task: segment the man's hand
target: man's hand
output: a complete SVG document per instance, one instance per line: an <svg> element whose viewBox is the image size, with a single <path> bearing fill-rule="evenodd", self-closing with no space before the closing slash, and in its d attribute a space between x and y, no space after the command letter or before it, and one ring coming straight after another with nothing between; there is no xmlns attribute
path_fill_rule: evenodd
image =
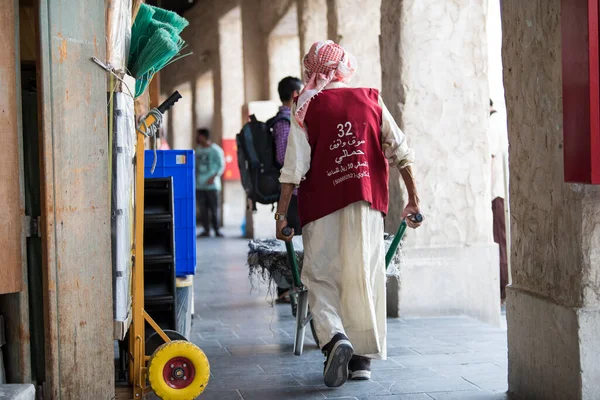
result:
<svg viewBox="0 0 600 400"><path fill-rule="evenodd" d="M405 208L403 214L402 213L402 218L406 220L407 224L409 227L414 229L418 228L421 224L421 222L417 222L410 218L410 217L420 213L420 210L417 202L415 201L409 201L409 202Z"/></svg>
<svg viewBox="0 0 600 400"><path fill-rule="evenodd" d="M214 183L216 176L212 176L208 178L206 183L210 185Z"/></svg>
<svg viewBox="0 0 600 400"><path fill-rule="evenodd" d="M289 242L291 241L294 235L294 231L295 230L291 229L291 233L289 236L285 236L282 231L286 226L287 228L287 222L286 220L282 220L280 221L276 221L276 235L277 239Z"/></svg>
<svg viewBox="0 0 600 400"><path fill-rule="evenodd" d="M403 213L402 218L406 220L408 226L414 229L418 228L422 223L414 221L409 217L420 214L419 203L419 198L417 192L416 185L411 166L407 166L407 167L400 169L400 173L403 179L407 189L409 200L407 205Z"/></svg>

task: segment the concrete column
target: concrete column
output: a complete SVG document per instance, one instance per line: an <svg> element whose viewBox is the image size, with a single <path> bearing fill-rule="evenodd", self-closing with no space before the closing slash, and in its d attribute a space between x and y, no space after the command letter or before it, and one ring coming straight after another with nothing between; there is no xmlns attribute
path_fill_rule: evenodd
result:
<svg viewBox="0 0 600 400"><path fill-rule="evenodd" d="M488 112L487 52L485 25L487 2L465 2L449 4L443 7L436 0L382 0L382 64L384 84L383 96L388 106L407 136L410 145L416 152L415 172L426 223L418 230L408 232L406 254L400 291L400 307L403 316L465 314L492 323L498 323L500 311L498 249L492 240L492 219L489 189L491 172L487 138ZM392 216L395 227L403 204L395 181L392 187Z"/></svg>
<svg viewBox="0 0 600 400"><path fill-rule="evenodd" d="M245 99L244 90L244 59L242 37L242 19L239 6L222 17L219 23L219 72L213 75L215 79L215 90L221 91L221 108L215 108L217 119L221 119L222 139L234 139L236 134L241 130L242 124L241 114Z"/></svg>
<svg viewBox="0 0 600 400"><path fill-rule="evenodd" d="M508 345L509 351L509 389L521 398L536 399L597 399L600 392L600 341L597 336L600 331L600 193L599 187L565 183L563 177L562 89L560 0L504 0L502 4L504 77L506 96L510 150L510 192L512 220L512 283L507 292Z"/></svg>
<svg viewBox="0 0 600 400"><path fill-rule="evenodd" d="M267 100L269 96L269 65L268 42L268 35L261 26L260 21L264 18L261 13L261 8L257 1L247 0L242 0L241 4L243 35L243 45L245 101L247 103L251 101Z"/></svg>
<svg viewBox="0 0 600 400"><path fill-rule="evenodd" d="M179 91L182 97L169 112L172 120L173 130L169 132L171 133L173 138L173 149L191 149L195 147L193 139L194 130L192 116L193 105L192 86L191 82L188 82L177 87L175 90Z"/></svg>
<svg viewBox="0 0 600 400"><path fill-rule="evenodd" d="M327 0L297 0L298 31L299 39L301 61L305 54L309 51L312 44L317 41L328 39L327 10Z"/></svg>
<svg viewBox="0 0 600 400"><path fill-rule="evenodd" d="M405 100L400 63L400 41L395 39L400 37L401 31L401 14L403 6L403 2L392 0L382 0L381 7L381 22L380 55L382 70L382 85L385 89L380 93L390 112L402 129L402 106ZM393 167L390 171L389 189L390 193L390 203L389 212L385 221L385 230L390 233L394 232L400 224L403 210L405 206L405 195L402 190L400 173Z"/></svg>
<svg viewBox="0 0 600 400"><path fill-rule="evenodd" d="M381 71L379 42L380 28L380 14L381 0L371 0L367 2L362 0L327 0L328 10L328 24L329 38L337 42L354 55L358 62L358 69L351 82L353 86L363 86L381 89Z"/></svg>
<svg viewBox="0 0 600 400"><path fill-rule="evenodd" d="M301 78L300 47L300 42L298 32L298 16L296 7L290 7L284 17L280 20L272 31L269 36L269 54L270 100L279 103L278 86L279 81L288 76L293 76Z"/></svg>
<svg viewBox="0 0 600 400"><path fill-rule="evenodd" d="M195 106L196 124L196 128L207 128L212 131L213 125L213 121L215 116L214 109L214 97L213 74L211 70L198 78L196 82L196 92L195 96L196 100Z"/></svg>

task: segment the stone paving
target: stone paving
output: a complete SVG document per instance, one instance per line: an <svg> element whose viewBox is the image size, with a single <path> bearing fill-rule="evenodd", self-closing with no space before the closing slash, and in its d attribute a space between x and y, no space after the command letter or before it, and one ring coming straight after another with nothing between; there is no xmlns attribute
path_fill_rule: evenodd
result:
<svg viewBox="0 0 600 400"><path fill-rule="evenodd" d="M507 356L506 329L493 327L465 317L414 319L388 319L388 361L374 361L372 381L349 382L341 388L331 389L324 386L322 379L323 358L308 330L303 356L293 356L293 337L295 325L289 304L271 305L271 297L265 284L257 282L251 286L246 265L247 241L239 239L203 239L198 242L198 270L195 280L195 304L192 341L201 347L208 357L211 365L211 380L201 399L229 400L314 399L338 398L364 400L380 399L415 400L496 400L507 399ZM238 230L225 233L238 234Z"/></svg>

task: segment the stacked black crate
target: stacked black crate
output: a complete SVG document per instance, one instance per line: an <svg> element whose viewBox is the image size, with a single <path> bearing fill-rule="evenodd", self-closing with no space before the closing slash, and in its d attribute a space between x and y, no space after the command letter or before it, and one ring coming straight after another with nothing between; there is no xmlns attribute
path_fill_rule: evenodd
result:
<svg viewBox="0 0 600 400"><path fill-rule="evenodd" d="M145 178L144 223L144 278L145 310L163 330L176 330L176 287L175 264L173 182L171 177L167 178ZM147 330L147 336L153 330Z"/></svg>

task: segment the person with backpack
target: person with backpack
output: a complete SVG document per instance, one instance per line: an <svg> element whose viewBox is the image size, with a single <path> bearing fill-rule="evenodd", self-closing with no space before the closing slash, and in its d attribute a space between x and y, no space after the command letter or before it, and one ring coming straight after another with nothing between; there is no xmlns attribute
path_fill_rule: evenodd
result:
<svg viewBox="0 0 600 400"><path fill-rule="evenodd" d="M386 359L386 292L384 217L388 210L389 194L389 165L399 169L408 193L408 203L402 214L410 228L416 228L421 224L410 217L420 213L419 200L411 166L415 155L408 146L406 138L385 106L377 89L347 87L346 83L356 69L356 60L340 46L331 41L315 42L304 58L304 87L293 107L285 162L280 174L281 196L275 216L277 238L291 242L294 232L285 235L289 206L295 188L299 185L299 210L303 233L304 254L303 258L302 281L308 290L308 298L318 338L325 356L324 382L327 387L340 387L349 378L359 380L369 379L371 374L371 359Z"/></svg>
<svg viewBox="0 0 600 400"><path fill-rule="evenodd" d="M297 97L302 87L302 83L300 79L289 76L280 81L278 85L278 91L280 99L282 103L277 114L273 119L277 121L272 125L272 129L275 146L275 152L277 163L282 166L284 165L286 151L290 129L291 108L295 97ZM298 193L296 188L293 193L290 202L287 215L288 219L288 226L294 229L296 235L301 235L302 233L298 209ZM278 302L290 302L289 293L291 286L284 277L279 276L274 278L277 288Z"/></svg>
<svg viewBox="0 0 600 400"><path fill-rule="evenodd" d="M300 79L289 76L280 81L278 85L278 91L282 106L280 106L279 111L275 118L279 119L273 125L272 130L275 143L275 150L277 162L282 166L284 165L285 157L290 129L291 108L295 97L297 97L302 87L302 83ZM296 235L301 235L302 233L298 209L298 189L296 188L293 193L288 210L288 226L294 229ZM287 118L285 119L277 118L282 116Z"/></svg>

